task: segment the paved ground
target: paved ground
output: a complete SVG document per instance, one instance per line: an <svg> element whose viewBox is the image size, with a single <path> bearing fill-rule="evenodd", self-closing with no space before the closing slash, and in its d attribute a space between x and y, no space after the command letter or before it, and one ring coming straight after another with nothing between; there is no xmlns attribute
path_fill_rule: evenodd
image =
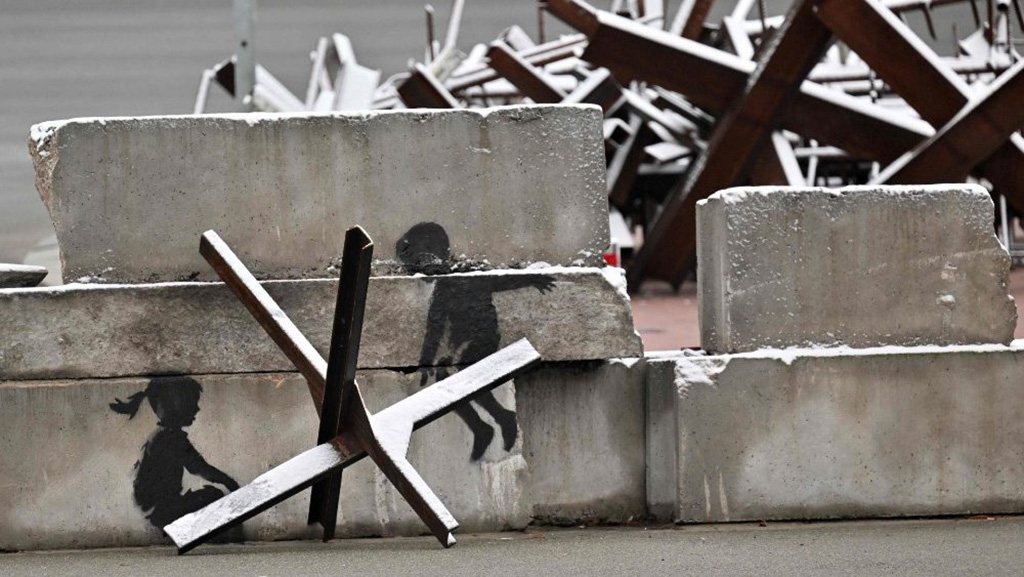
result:
<svg viewBox="0 0 1024 577"><path fill-rule="evenodd" d="M25 575L181 576L224 575L558 575L562 576L625 575L889 575L1024 575L1024 518L1004 518L992 520L948 520L880 521L803 524L717 525L654 530L597 528L463 536L455 549L443 550L431 538L338 540L329 544L310 542L207 546L179 558L170 547L0 555L0 574L10 577Z"/></svg>

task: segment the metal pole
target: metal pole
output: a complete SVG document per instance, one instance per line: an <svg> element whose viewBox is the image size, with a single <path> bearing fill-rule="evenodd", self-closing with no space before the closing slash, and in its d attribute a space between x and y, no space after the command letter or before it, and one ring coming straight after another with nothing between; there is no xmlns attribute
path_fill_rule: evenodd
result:
<svg viewBox="0 0 1024 577"><path fill-rule="evenodd" d="M428 64L436 58L435 43L434 12L434 7L428 3L425 7L427 34L427 48L426 53L427 59L426 63Z"/></svg>
<svg viewBox="0 0 1024 577"><path fill-rule="evenodd" d="M242 111L250 111L252 107L251 99L255 85L254 25L256 16L256 0L233 0L236 44L234 68L234 91L237 108Z"/></svg>

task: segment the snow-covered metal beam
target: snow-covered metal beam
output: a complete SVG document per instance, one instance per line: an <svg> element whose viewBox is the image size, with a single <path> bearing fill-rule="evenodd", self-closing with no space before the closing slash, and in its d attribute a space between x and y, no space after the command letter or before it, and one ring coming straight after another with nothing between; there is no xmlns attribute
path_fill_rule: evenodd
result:
<svg viewBox="0 0 1024 577"><path fill-rule="evenodd" d="M993 153L1011 138L1014 132L1024 127L1024 60L995 80L985 95L976 99L928 140L886 168L876 179L877 183L903 184L957 182L965 179L974 166Z"/></svg>

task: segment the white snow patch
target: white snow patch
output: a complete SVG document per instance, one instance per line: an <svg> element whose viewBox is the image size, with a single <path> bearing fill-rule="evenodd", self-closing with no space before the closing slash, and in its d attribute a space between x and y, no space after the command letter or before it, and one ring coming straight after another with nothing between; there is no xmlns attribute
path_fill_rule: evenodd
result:
<svg viewBox="0 0 1024 577"><path fill-rule="evenodd" d="M609 365L621 365L628 369L633 368L639 361L643 360L643 357L636 357L632 358L612 358L607 361Z"/></svg>
<svg viewBox="0 0 1024 577"><path fill-rule="evenodd" d="M606 267L598 269L607 281L626 302L630 302L630 298L627 289L627 283L625 270L618 267Z"/></svg>
<svg viewBox="0 0 1024 577"><path fill-rule="evenodd" d="M982 353L1024 352L1024 339L1015 339L1009 345L999 344L939 345L921 345L911 346L891 345L861 348L854 348L847 345L835 346L810 346L773 349L762 349L757 351L709 356L708 358L735 359L767 359L778 360L790 365L795 360L804 358L857 357L905 355L965 353L969 354Z"/></svg>
<svg viewBox="0 0 1024 577"><path fill-rule="evenodd" d="M710 200L719 200L726 204L737 204L756 199L776 196L813 194L840 197L868 193L873 193L889 197L912 197L936 193L947 193L952 189L968 194L988 198L989 194L983 187L973 184L941 184L939 185L856 185L833 189L818 187L751 186L732 187L716 192L707 198L698 202L698 206L703 206Z"/></svg>
<svg viewBox="0 0 1024 577"><path fill-rule="evenodd" d="M715 386L714 378L725 369L727 362L719 360L715 360L711 362L696 362L689 357L684 356L675 360L674 369L674 383L679 394L685 395L694 385Z"/></svg>

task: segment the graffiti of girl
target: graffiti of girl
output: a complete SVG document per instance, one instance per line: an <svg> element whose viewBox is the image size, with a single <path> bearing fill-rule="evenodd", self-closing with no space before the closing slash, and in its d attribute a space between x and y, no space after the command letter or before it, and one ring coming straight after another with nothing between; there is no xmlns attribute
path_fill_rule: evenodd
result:
<svg viewBox="0 0 1024 577"><path fill-rule="evenodd" d="M184 515L196 511L240 487L235 480L207 462L192 444L183 428L192 424L199 410L198 403L203 387L192 378L179 376L150 379L147 388L131 396L125 401L118 399L109 405L113 411L133 418L146 398L158 419L158 428L144 445L140 459L135 463L134 500L154 527L162 528ZM183 491L183 475L185 470L206 480L223 486L227 491L209 484L198 490Z"/></svg>

